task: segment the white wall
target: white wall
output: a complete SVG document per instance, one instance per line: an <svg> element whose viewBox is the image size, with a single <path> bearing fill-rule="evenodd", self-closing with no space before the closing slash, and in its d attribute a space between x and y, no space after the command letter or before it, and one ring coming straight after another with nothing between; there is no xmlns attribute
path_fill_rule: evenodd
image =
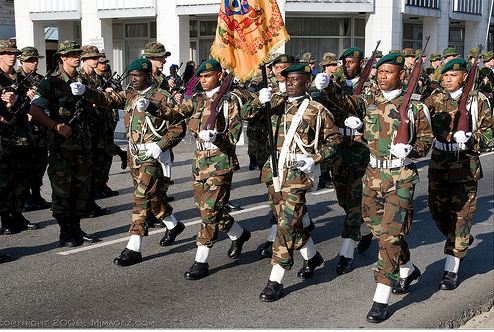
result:
<svg viewBox="0 0 494 332"><path fill-rule="evenodd" d="M375 4L375 9L374 13L368 15L365 32L365 44L366 56L370 56L376 45L378 40L382 40L379 48L385 55L392 49L402 49L402 31L403 27L400 2L391 0L378 0Z"/></svg>

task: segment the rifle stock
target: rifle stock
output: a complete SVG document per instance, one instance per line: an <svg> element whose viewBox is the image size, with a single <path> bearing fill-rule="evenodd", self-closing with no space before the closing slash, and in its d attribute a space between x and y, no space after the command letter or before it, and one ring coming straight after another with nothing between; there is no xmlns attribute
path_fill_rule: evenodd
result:
<svg viewBox="0 0 494 332"><path fill-rule="evenodd" d="M217 110L218 106L223 99L226 93L229 92L233 84L233 76L230 72L226 77L221 86L216 97L213 101L211 105L211 114L210 114L206 123L206 129L208 130L212 130L215 128L218 112Z"/></svg>
<svg viewBox="0 0 494 332"><path fill-rule="evenodd" d="M363 92L364 85L370 75L375 59L375 55L379 46L381 41L379 40L374 50L370 59L369 59L364 67L360 76L358 84L353 93L353 95L359 95Z"/></svg>

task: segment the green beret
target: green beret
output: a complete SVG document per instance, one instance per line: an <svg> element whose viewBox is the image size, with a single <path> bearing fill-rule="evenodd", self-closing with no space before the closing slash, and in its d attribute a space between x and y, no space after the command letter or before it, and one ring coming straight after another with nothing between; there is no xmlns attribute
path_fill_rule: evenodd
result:
<svg viewBox="0 0 494 332"><path fill-rule="evenodd" d="M349 48L344 51L339 58L339 60L343 60L346 58L350 57L363 59L364 57L364 52L361 48L355 47L351 48Z"/></svg>
<svg viewBox="0 0 494 332"><path fill-rule="evenodd" d="M493 58L494 58L494 52L492 51L486 51L488 52L484 52L482 56L483 57L483 61L486 62L487 62Z"/></svg>
<svg viewBox="0 0 494 332"><path fill-rule="evenodd" d="M431 62L434 61L441 60L442 59L442 55L439 53L433 52L435 53L431 53L430 57L429 55L429 59Z"/></svg>
<svg viewBox="0 0 494 332"><path fill-rule="evenodd" d="M306 64L302 63L298 63L298 64L291 65L291 66L283 70L281 73L282 76L287 77L289 73L297 73L304 74L310 76L312 72L312 70L310 66Z"/></svg>
<svg viewBox="0 0 494 332"><path fill-rule="evenodd" d="M274 65L280 63L288 63L293 64L295 63L295 59L292 55L282 54L281 54L272 61L272 65Z"/></svg>
<svg viewBox="0 0 494 332"><path fill-rule="evenodd" d="M449 61L443 66L441 70L441 74L443 74L450 70L457 71L467 71L467 61L461 58L456 58Z"/></svg>
<svg viewBox="0 0 494 332"><path fill-rule="evenodd" d="M404 63L405 61L404 56L400 53L390 53L384 56L377 62L376 67L377 68L383 64L391 64L396 65L402 68L404 67Z"/></svg>
<svg viewBox="0 0 494 332"><path fill-rule="evenodd" d="M454 56L460 55L459 54L456 49L452 47L447 47L449 48L445 48L443 52L443 57Z"/></svg>
<svg viewBox="0 0 494 332"><path fill-rule="evenodd" d="M220 64L217 60L213 59L209 59L205 61L197 68L197 69L195 73L196 76L199 76L201 73L211 71L222 71L222 68Z"/></svg>
<svg viewBox="0 0 494 332"><path fill-rule="evenodd" d="M129 65L127 69L128 73L134 70L151 72L152 68L152 65L150 61L146 58L141 57L132 61Z"/></svg>

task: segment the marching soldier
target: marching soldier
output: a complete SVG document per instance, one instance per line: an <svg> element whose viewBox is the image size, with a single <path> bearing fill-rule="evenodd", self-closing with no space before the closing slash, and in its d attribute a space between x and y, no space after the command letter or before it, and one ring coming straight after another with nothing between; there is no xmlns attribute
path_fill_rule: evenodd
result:
<svg viewBox="0 0 494 332"><path fill-rule="evenodd" d="M286 84L286 95L273 95L269 88L261 89L258 99L254 99L249 106L244 108L244 119L252 119L262 111L262 104L270 101L273 107L271 121L276 150L279 155L278 162L278 172L279 178L273 179L271 162L267 162L263 169L263 180L268 186L268 191L273 211L277 221L277 231L272 250L272 269L268 283L259 296L262 301L271 302L280 299L283 294L282 279L286 270L290 270L294 264L293 255L295 250L299 250L304 259L303 267L297 274L298 278L307 279L312 277L315 269L323 263L323 258L316 249L309 230L303 226L302 220L307 212L305 193L311 188L317 188L317 181L320 174L319 164L322 160L332 158L336 153L336 147L340 140L340 136L329 112L324 106L311 100L307 93L311 84L311 67L303 64L295 64L282 71ZM281 187L281 192L275 193L275 185ZM274 185L273 180L281 181Z"/></svg>
<svg viewBox="0 0 494 332"><path fill-rule="evenodd" d="M426 72L429 76L430 80L433 80L433 75L436 69L440 66L441 66L442 60L442 56L440 53L436 53L434 52L430 54L429 59L430 63L430 67L426 69Z"/></svg>
<svg viewBox="0 0 494 332"><path fill-rule="evenodd" d="M345 211L345 220L342 235L343 239L339 254L340 258L335 271L339 274L344 274L353 270L352 265L355 247L360 252L367 250L371 244L372 236L368 226L363 223L362 214L362 180L369 162L369 151L362 130L363 125L362 121L352 109L339 108L337 104L329 102L325 104L335 117L335 122L342 137L342 142L338 148L338 153L331 163L332 176L339 204ZM359 48L349 48L343 52L339 59L343 61L343 67L345 78L330 87L329 98L331 102L331 95L338 94L351 95L359 82L363 60L363 50Z"/></svg>
<svg viewBox="0 0 494 332"><path fill-rule="evenodd" d="M316 75L315 74L314 72L318 70L316 68L315 70L316 62L317 62L316 59L311 52L307 52L302 55L302 57L297 61L300 63L310 66L312 75Z"/></svg>
<svg viewBox="0 0 494 332"><path fill-rule="evenodd" d="M30 163L31 170L30 175L30 195L28 196L24 205L24 209L28 211L47 208L51 207L51 203L46 201L40 194L41 190L43 177L47 167L48 159L47 133L48 129L35 121L30 121L29 123L32 135L34 140L32 152L32 163ZM42 80L43 76L37 73L39 60L45 57L40 56L37 49L33 47L26 47L21 50L21 54L17 57L21 64L17 72L19 77L23 78L29 75L30 86L35 86ZM28 91L30 98L34 98L35 89L33 88Z"/></svg>
<svg viewBox="0 0 494 332"><path fill-rule="evenodd" d="M372 307L367 315L367 322L378 323L388 318L388 303L391 292L406 293L411 282L420 276L420 272L416 266L411 263L409 249L404 237L410 230L413 214L412 202L415 184L419 181L417 168L409 158L423 157L428 153L433 137L427 107L420 102L412 101L408 107L408 114L410 123L409 144L393 144L400 122L399 107L403 99L402 83L405 75L404 66L404 57L400 54L392 53L383 57L377 64L379 89L370 86L359 96L347 96L339 99L339 103L365 119L363 138L367 141L370 153L370 160L363 179L362 215L365 221L371 228L373 233L379 240L379 254L375 279L377 284ZM320 76L315 78L318 88L327 88L330 82L329 78Z"/></svg>
<svg viewBox="0 0 494 332"><path fill-rule="evenodd" d="M23 76L17 74L14 68L17 56L21 53L16 47L14 40L0 40L0 93L1 97L0 106L0 213L4 234L14 234L27 229L37 229L38 225L30 223L22 214L22 209L24 205L29 188L30 162L32 155L33 138L31 134L26 113L30 98L28 91L31 84L24 84L20 86ZM12 90L12 85L17 85L17 91Z"/></svg>
<svg viewBox="0 0 494 332"><path fill-rule="evenodd" d="M479 78L480 82L479 86L479 90L486 95L489 99L492 106L494 103L494 51L486 51L482 56L484 67L480 69L480 73Z"/></svg>
<svg viewBox="0 0 494 332"><path fill-rule="evenodd" d="M34 98L31 104L30 113L36 121L50 129L48 135L49 160L48 173L52 187L52 212L60 227L60 245L71 247L82 245L84 240L89 241L94 241L94 237L83 232L80 226L80 219L84 215L89 195L92 163L91 158L91 140L88 122L83 113L91 112L92 104L103 107L105 100L93 89L80 83L90 84L76 71L79 66L82 51L78 43L68 40L58 44L56 55L59 70L50 76L39 85ZM80 96L86 91L86 95L91 101Z"/></svg>
<svg viewBox="0 0 494 332"><path fill-rule="evenodd" d="M425 101L430 109L432 117L432 126L436 140L434 146L429 167L429 208L438 228L446 237L444 252L446 256L445 269L440 285L441 290L451 290L457 288L459 267L474 239L470 233L472 225L472 221L476 208L478 182L483 175L479 155L481 148L489 145L492 140L493 134L494 121L488 98L479 92L463 91L467 78L468 64L464 59L458 58L452 60L445 64L441 71L444 89L438 89ZM458 130L457 123L461 114L460 107L462 95L468 95L467 104L468 116L468 131Z"/></svg>
<svg viewBox="0 0 494 332"><path fill-rule="evenodd" d="M152 67L152 74L153 82L160 88L169 92L174 86L173 80L167 80L166 76L163 73L163 67L166 62L166 58L170 56L172 52L166 51L166 50L163 44L156 42L151 42L145 45L143 56L151 61Z"/></svg>

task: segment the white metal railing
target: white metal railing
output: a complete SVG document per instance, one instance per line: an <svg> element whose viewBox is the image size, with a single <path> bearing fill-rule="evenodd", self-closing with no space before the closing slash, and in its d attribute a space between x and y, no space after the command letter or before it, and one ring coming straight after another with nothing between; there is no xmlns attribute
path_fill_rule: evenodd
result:
<svg viewBox="0 0 494 332"><path fill-rule="evenodd" d="M98 0L97 2L98 10L119 10L140 9L145 8L156 9L156 0L124 0L126 1L120 0Z"/></svg>
<svg viewBox="0 0 494 332"><path fill-rule="evenodd" d="M440 4L440 0L406 0L405 3L407 6L411 6L427 8L434 9L439 9Z"/></svg>
<svg viewBox="0 0 494 332"><path fill-rule="evenodd" d="M455 12L460 12L464 13L481 15L482 13L482 0L453 0L453 4L452 11Z"/></svg>
<svg viewBox="0 0 494 332"><path fill-rule="evenodd" d="M30 13L52 13L73 12L80 12L80 0L29 0L29 9Z"/></svg>

